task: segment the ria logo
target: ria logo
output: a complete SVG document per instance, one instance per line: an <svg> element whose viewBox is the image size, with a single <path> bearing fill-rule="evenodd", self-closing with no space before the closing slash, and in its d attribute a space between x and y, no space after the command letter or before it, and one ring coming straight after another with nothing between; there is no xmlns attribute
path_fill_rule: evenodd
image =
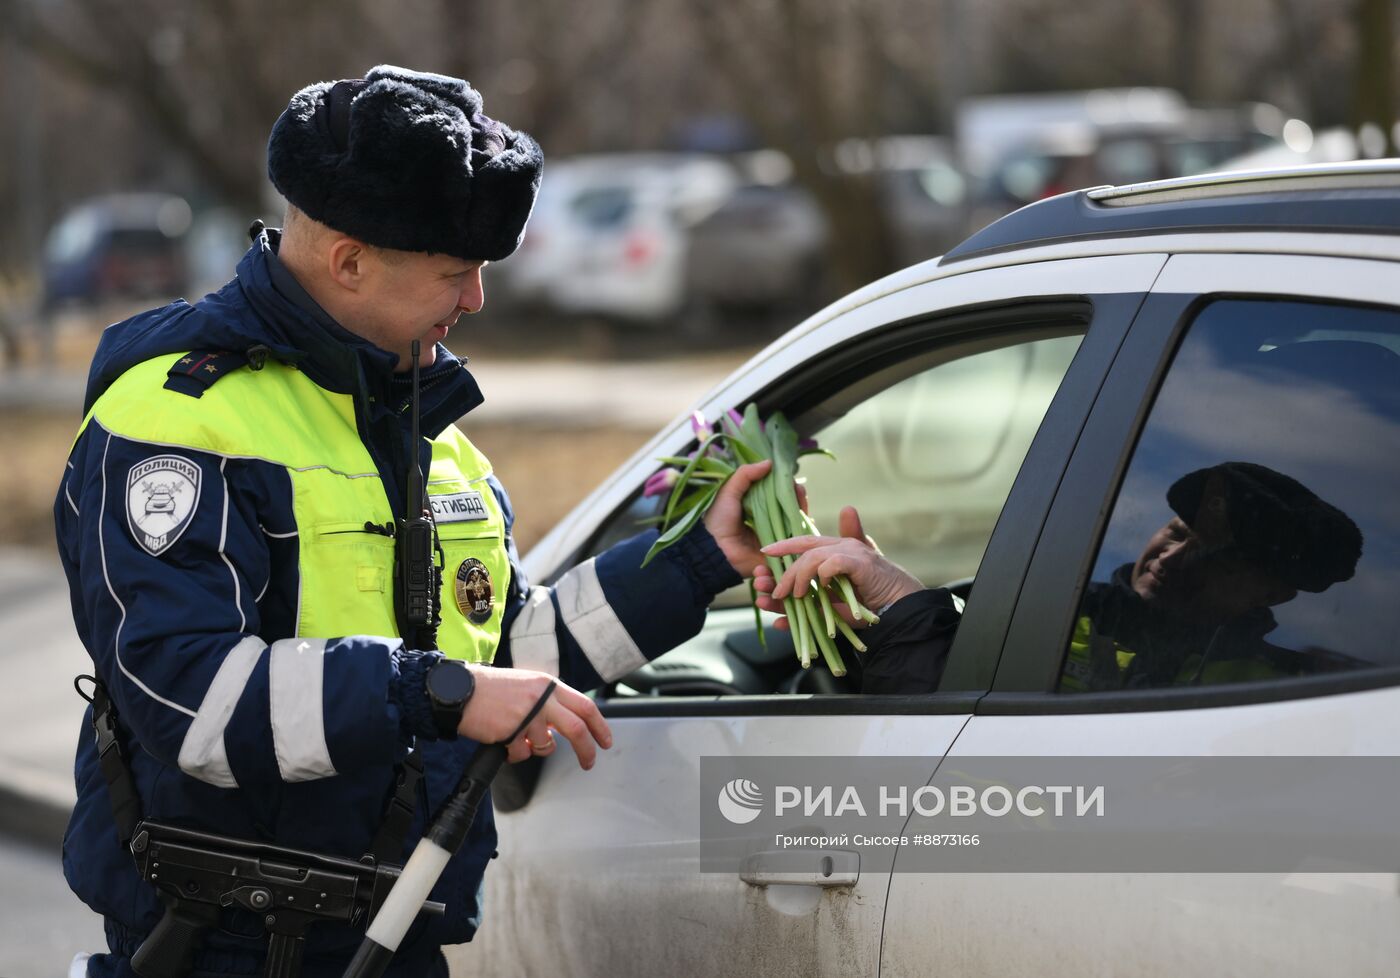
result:
<svg viewBox="0 0 1400 978"><path fill-rule="evenodd" d="M752 781L745 779L735 779L725 784L718 797L718 806L721 813L731 823L740 825L750 823L762 812L763 794L760 788Z"/></svg>

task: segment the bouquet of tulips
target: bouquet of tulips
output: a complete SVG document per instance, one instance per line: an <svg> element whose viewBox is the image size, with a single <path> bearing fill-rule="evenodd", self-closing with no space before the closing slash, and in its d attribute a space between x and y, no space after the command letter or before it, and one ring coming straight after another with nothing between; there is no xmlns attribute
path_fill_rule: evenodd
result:
<svg viewBox="0 0 1400 978"><path fill-rule="evenodd" d="M780 411L762 422L755 404L749 404L742 415L731 409L712 425L697 411L691 419L700 446L688 456L660 458L666 466L646 482L645 496L668 495L660 518L661 535L646 556L642 566L693 528L712 504L721 486L739 465L772 459L771 472L748 490L742 500L746 521L763 546L798 535L820 533L800 504L795 483L799 457L810 454L826 454L814 442L801 440ZM802 599L789 596L782 601L801 665L806 669L819 654L835 676L845 675L844 664L834 642L838 632L859 652L866 648L842 616L834 612L833 601L846 603L854 617L874 624L879 619L859 602L848 579L842 574L823 587L816 581ZM794 561L794 556L764 558L777 580ZM764 635L760 618L757 625L761 641Z"/></svg>

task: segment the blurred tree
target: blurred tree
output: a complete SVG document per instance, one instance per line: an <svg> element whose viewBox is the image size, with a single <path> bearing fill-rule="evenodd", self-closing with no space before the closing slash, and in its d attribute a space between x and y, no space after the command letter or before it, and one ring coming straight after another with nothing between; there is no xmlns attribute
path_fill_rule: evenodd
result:
<svg viewBox="0 0 1400 978"><path fill-rule="evenodd" d="M992 76L981 90L1002 93L1054 91L1107 87L1176 85L1173 43L1177 29L1175 0L1140 0L1131 4L1115 0L1081 0L1075 4L1057 0L994 0L983 27L994 32L994 56L991 61Z"/></svg>
<svg viewBox="0 0 1400 978"><path fill-rule="evenodd" d="M1228 36L1232 55L1230 70L1218 73L1223 97L1268 101L1318 127L1344 124L1349 109L1347 88L1336 84L1336 78L1350 75L1356 47L1346 7L1354 0L1267 0L1262 4L1246 0L1219 14L1223 34Z"/></svg>
<svg viewBox="0 0 1400 978"><path fill-rule="evenodd" d="M443 70L468 79L484 93L488 112L531 134L542 144L547 157L588 151L654 148L656 143L637 138L648 122L664 113L660 108L639 113L635 98L647 99L648 93L629 91L628 79L643 75L653 91L669 83L667 65L648 61L649 47L642 42L652 18L649 5L640 7L627 0L593 0L585 6L570 0L482 0L471 7L471 17L460 16L460 5L450 0L439 0L441 18L451 42ZM660 44L665 52L677 45Z"/></svg>
<svg viewBox="0 0 1400 978"><path fill-rule="evenodd" d="M29 83L35 69L32 59L15 37L0 35L0 79L6 92L25 92L24 99L12 99L7 116L5 130L9 135L0 151L0 207L8 217L6 224L14 233L0 234L0 308L14 300L15 285L7 281L6 270L26 265L22 251L25 242L37 241L42 235L45 217L42 211L45 175L32 148L42 140L44 106L40 91Z"/></svg>
<svg viewBox="0 0 1400 978"><path fill-rule="evenodd" d="M1204 71L1209 62L1209 35L1206 29L1208 8L1204 0L1176 0L1173 10L1174 85L1188 100L1198 100L1205 97L1207 89Z"/></svg>
<svg viewBox="0 0 1400 978"><path fill-rule="evenodd" d="M209 195L251 213L261 212L266 198L263 168L267 132L291 93L312 80L360 75L372 64L405 55L420 63L424 52L432 53L436 6L416 2L397 6L393 17L378 4L309 0L291 4L267 0L202 0L180 5L155 0L0 0L0 22L36 56L93 92L119 96L138 110L141 121L158 133L167 149L183 157Z"/></svg>
<svg viewBox="0 0 1400 978"><path fill-rule="evenodd" d="M712 67L709 77L725 80L745 116L769 146L784 151L792 161L795 180L813 194L827 216L831 228L829 266L842 292L888 272L893 264L893 242L888 214L881 203L877 169L846 173L833 163L836 146L846 139L873 140L890 132L887 94L905 69L907 53L895 54L895 39L916 35L907 24L898 28L892 16L907 5L881 0L758 0L742 4L686 4Z"/></svg>
<svg viewBox="0 0 1400 978"><path fill-rule="evenodd" d="M1372 126L1379 130L1380 138L1376 147L1385 156L1394 156L1396 148L1394 133L1395 116L1395 89L1394 52L1396 41L1393 25L1393 0L1356 0L1353 12L1355 31L1359 44L1355 73L1351 123L1355 129Z"/></svg>
<svg viewBox="0 0 1400 978"><path fill-rule="evenodd" d="M841 174L832 149L845 140L944 131L959 96L1125 85L1170 85L1211 100L1264 99L1322 125L1394 118L1392 0L1016 0L744 0L740 2L597 0L395 0L183 0L0 0L0 81L23 97L0 100L0 127L12 136L0 158L0 204L12 219L0 228L0 269L33 252L35 233L77 198L119 189L166 189L229 204L250 215L269 210L263 156L267 131L291 92L312 80L355 76L383 61L463 75L486 92L488 110L539 137L548 155L666 148L697 118L742 118L758 141L789 153L799 181L815 195L835 228L835 288L864 282L889 268L891 238L872 174Z"/></svg>

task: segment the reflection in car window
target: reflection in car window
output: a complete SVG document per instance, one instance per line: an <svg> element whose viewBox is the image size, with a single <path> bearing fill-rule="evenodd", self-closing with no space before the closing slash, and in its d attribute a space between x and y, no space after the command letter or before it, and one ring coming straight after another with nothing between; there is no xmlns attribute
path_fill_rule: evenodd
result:
<svg viewBox="0 0 1400 978"><path fill-rule="evenodd" d="M1220 301L1207 306L1189 328L1154 404L1124 479L1075 622L1058 688L1063 692L1231 683L1295 677L1399 663L1400 509L1394 489L1400 481L1400 313L1302 302Z"/></svg>

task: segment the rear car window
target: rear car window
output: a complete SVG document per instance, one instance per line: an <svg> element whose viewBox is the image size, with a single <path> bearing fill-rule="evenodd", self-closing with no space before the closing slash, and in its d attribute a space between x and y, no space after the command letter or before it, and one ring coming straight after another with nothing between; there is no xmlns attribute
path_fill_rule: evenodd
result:
<svg viewBox="0 0 1400 978"><path fill-rule="evenodd" d="M618 227L626 222L631 213L633 205L632 191L622 187L603 187L583 191L573 198L570 207L576 218L588 228L598 230Z"/></svg>
<svg viewBox="0 0 1400 978"><path fill-rule="evenodd" d="M1209 685L1295 678L1400 664L1400 445L1400 314L1388 310L1309 302L1226 300L1205 305L1184 337L1153 405L1127 469L1079 607L1058 684L1060 692Z"/></svg>

